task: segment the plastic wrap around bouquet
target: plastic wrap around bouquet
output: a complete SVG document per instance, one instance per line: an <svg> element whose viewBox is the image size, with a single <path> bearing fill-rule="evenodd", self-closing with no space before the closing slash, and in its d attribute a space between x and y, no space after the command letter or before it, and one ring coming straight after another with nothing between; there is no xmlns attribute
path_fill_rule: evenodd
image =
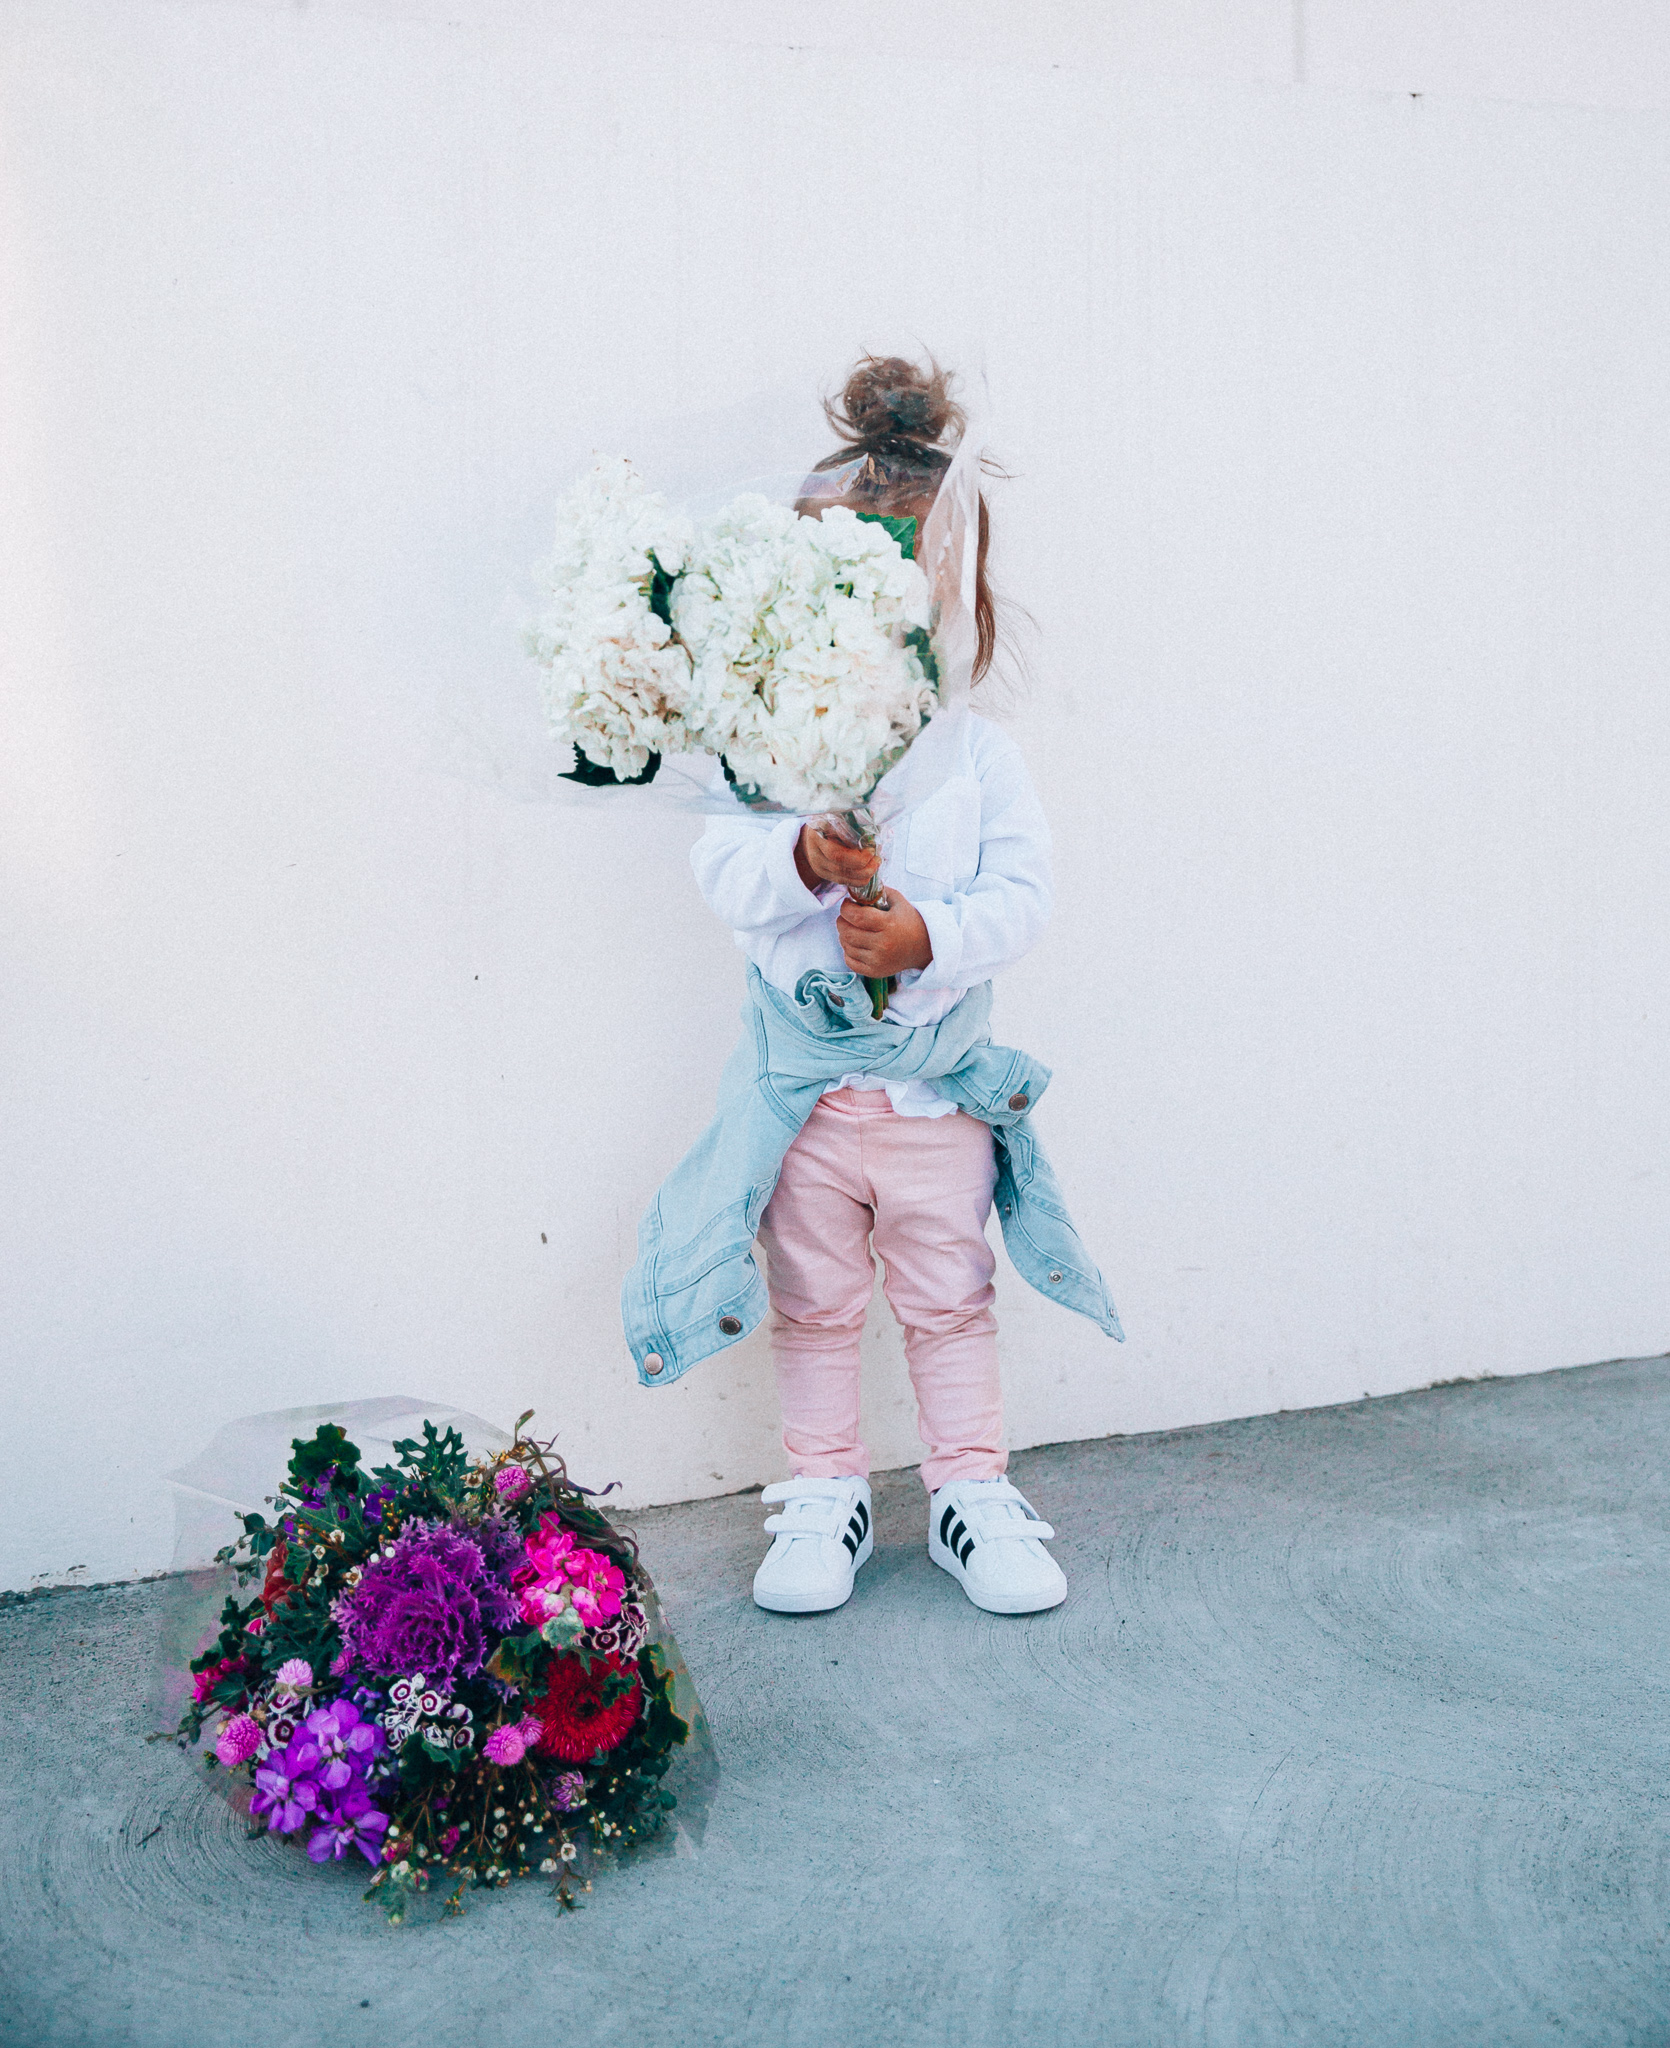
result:
<svg viewBox="0 0 1670 2048"><path fill-rule="evenodd" d="M543 1875L567 1908L596 1854L697 1837L715 1769L699 1703L636 1550L521 1421L512 1440L478 1424L472 1452L455 1416L388 1443L389 1461L376 1466L337 1419L293 1440L287 1473L263 1512L240 1512L241 1533L214 1561L231 1579L213 1636L189 1660L190 1696L175 1732L183 1745L211 1738L205 1762L247 1811L253 1830L288 1836L319 1864L362 1860L374 1868L369 1891L399 1921L415 1894L444 1890L446 1911L459 1912L466 1891ZM200 1470L175 1476L189 1508L236 1505L224 1478ZM390 1409L410 1415L413 1403L362 1403L357 1433L374 1442ZM244 1429L269 1442L273 1418L253 1418ZM204 1596L200 1574L185 1598Z"/></svg>
<svg viewBox="0 0 1670 2048"><path fill-rule="evenodd" d="M704 513L673 508L623 457L600 460L560 503L545 614L529 634L554 737L574 745L573 779L592 787L650 782L667 756L716 755L731 803L821 818L848 843L876 849L887 818L877 790L938 708L966 696L976 658L980 445L937 370L927 377L900 359L867 359L828 414L846 439L836 455L790 482L744 491ZM885 1008L887 983L870 984L875 1016ZM881 901L879 879L852 893L862 901Z"/></svg>

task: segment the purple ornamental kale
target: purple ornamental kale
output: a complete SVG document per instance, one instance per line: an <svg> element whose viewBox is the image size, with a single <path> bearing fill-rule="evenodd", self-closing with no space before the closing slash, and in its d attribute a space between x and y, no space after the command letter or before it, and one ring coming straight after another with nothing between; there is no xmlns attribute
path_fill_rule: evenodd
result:
<svg viewBox="0 0 1670 2048"><path fill-rule="evenodd" d="M332 1609L349 1656L376 1674L391 1676L423 1672L430 1683L451 1686L457 1676L478 1673L487 1654L486 1627L504 1630L515 1611L507 1589L490 1575L481 1546L469 1536L442 1523L414 1523L364 1569L359 1584L339 1598Z"/></svg>
<svg viewBox="0 0 1670 2048"><path fill-rule="evenodd" d="M498 1633L512 1632L522 1625L517 1597L512 1584L515 1572L526 1562L522 1536L503 1516L489 1513L471 1532L483 1555L486 1574L478 1591L484 1619Z"/></svg>

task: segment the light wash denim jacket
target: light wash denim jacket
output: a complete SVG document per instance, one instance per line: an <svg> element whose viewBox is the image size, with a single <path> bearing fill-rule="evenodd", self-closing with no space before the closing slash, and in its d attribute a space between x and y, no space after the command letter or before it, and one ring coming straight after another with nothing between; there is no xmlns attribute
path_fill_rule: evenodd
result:
<svg viewBox="0 0 1670 2048"><path fill-rule="evenodd" d="M622 1288L622 1321L642 1385L669 1385L702 1359L748 1335L766 1315L769 1294L750 1250L788 1149L828 1084L853 1071L886 1080L923 1079L992 1128L998 1169L995 1197L1008 1254L1019 1273L1041 1293L1091 1318L1108 1336L1124 1341L1114 1306L1069 1217L1028 1115L1050 1080L1049 1070L1020 1051L989 1042L990 982L969 989L938 1023L909 1029L872 1019L868 996L858 975L814 969L802 974L791 998L749 967L743 1038L723 1070L716 1119L662 1185L639 1227L639 1255Z"/></svg>

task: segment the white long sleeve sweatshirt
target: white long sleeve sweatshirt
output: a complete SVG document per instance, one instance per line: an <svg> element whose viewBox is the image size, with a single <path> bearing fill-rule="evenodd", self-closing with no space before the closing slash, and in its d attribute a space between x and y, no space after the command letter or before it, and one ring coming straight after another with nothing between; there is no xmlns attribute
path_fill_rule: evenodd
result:
<svg viewBox="0 0 1670 2048"><path fill-rule="evenodd" d="M966 990L1022 957L1039 938L1050 913L1052 892L1049 831L1019 750L999 728L965 706L939 713L881 784L875 802L882 817L883 885L909 899L926 923L934 955L926 969L901 973L884 1017L904 1028L937 1022ZM801 881L793 854L803 819L761 817L738 809L710 820L690 859L703 896L768 982L790 994L808 968L845 972L836 922L846 891L836 884L810 892ZM887 1085L894 1110L901 1115L950 1115L956 1108L926 1082ZM886 1084L855 1073L831 1086L878 1089Z"/></svg>

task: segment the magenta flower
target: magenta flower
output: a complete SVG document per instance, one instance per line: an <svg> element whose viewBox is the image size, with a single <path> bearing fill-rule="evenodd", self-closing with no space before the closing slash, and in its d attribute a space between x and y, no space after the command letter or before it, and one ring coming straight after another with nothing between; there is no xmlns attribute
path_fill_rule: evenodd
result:
<svg viewBox="0 0 1670 2048"><path fill-rule="evenodd" d="M193 1700L199 1704L208 1698L220 1681L245 1671L246 1661L242 1656L233 1658L221 1658L204 1670L193 1673Z"/></svg>
<svg viewBox="0 0 1670 2048"><path fill-rule="evenodd" d="M291 1658L280 1664L275 1674L275 1681L278 1686L293 1691L303 1691L311 1688L313 1684L313 1672L310 1662L301 1658Z"/></svg>
<svg viewBox="0 0 1670 2048"><path fill-rule="evenodd" d="M524 1468L516 1463L499 1468L494 1477L494 1487L499 1498L505 1505L512 1506L524 1500L533 1489L533 1482Z"/></svg>
<svg viewBox="0 0 1670 2048"><path fill-rule="evenodd" d="M321 1825L316 1827L308 1843L308 1855L316 1862L341 1858L348 1849L357 1847L371 1863L378 1860L381 1841L390 1824L390 1816L374 1807L363 1786L355 1782L319 1814Z"/></svg>
<svg viewBox="0 0 1670 2048"><path fill-rule="evenodd" d="M240 1713L230 1718L221 1730L216 1743L215 1753L220 1763L228 1768L234 1768L248 1761L260 1748L264 1738L260 1727L249 1714Z"/></svg>
<svg viewBox="0 0 1670 2048"><path fill-rule="evenodd" d="M514 1582L519 1591L521 1617L536 1628L571 1608L588 1627L619 1614L625 1591L625 1576L604 1554L581 1547L555 1514L542 1515L537 1533L524 1542L527 1562L516 1572Z"/></svg>
<svg viewBox="0 0 1670 2048"><path fill-rule="evenodd" d="M516 1727L504 1726L491 1731L484 1744L484 1754L489 1761L502 1768L521 1763L526 1748Z"/></svg>

